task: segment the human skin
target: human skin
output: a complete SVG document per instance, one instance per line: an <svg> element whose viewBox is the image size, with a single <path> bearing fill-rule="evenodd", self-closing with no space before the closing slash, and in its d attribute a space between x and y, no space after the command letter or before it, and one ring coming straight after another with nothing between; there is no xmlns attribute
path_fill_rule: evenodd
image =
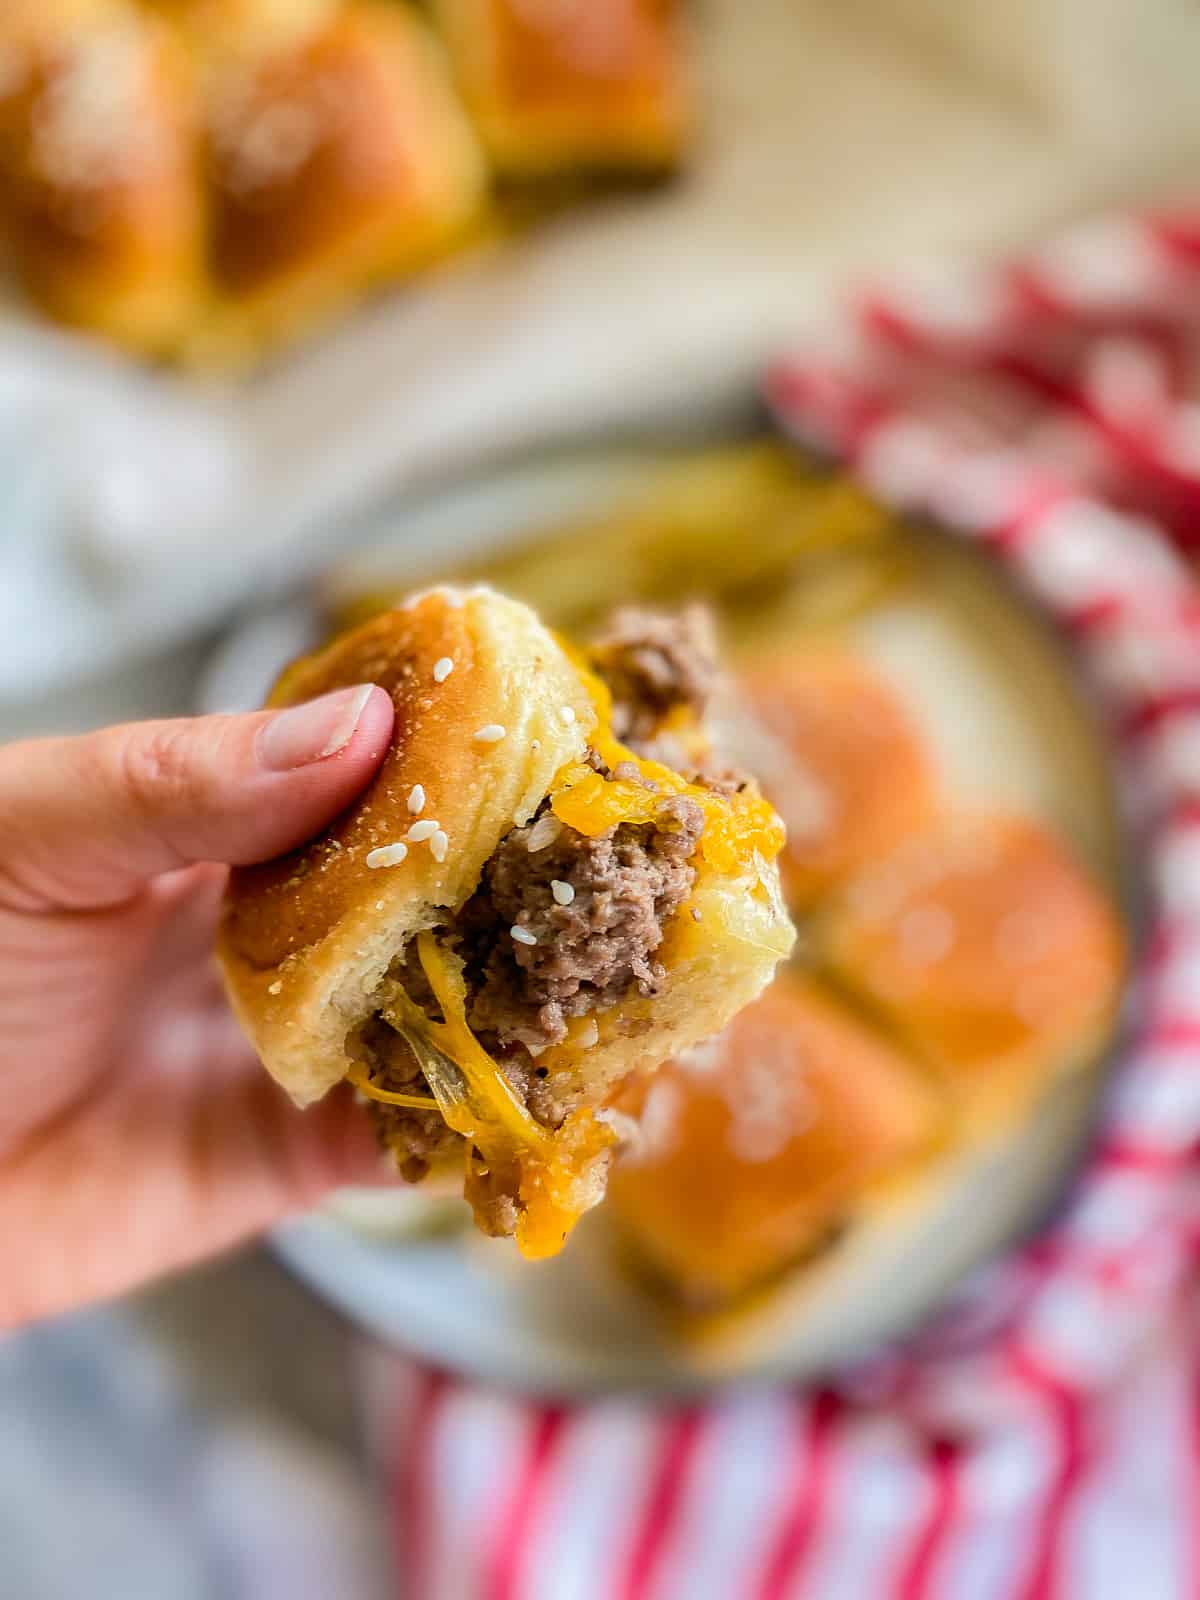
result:
<svg viewBox="0 0 1200 1600"><path fill-rule="evenodd" d="M389 741L393 706L385 691L365 685L283 712L123 725L75 738L36 740L0 747L0 1324L11 1327L110 1296L248 1238L349 1181L380 1180L379 1156L362 1112L340 1091L302 1115L264 1073L227 1009L211 953L227 866L266 860L316 834L366 787Z"/></svg>

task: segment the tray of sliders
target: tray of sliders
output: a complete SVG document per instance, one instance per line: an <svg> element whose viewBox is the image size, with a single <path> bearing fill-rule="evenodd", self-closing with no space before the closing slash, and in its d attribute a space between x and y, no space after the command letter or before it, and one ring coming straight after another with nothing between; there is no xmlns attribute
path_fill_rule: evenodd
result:
<svg viewBox="0 0 1200 1600"><path fill-rule="evenodd" d="M682 7L627 0L585 8L443 0L428 8L381 0L11 0L0 28L0 199L14 284L51 320L89 332L132 354L200 368L243 366L287 345L336 316L380 284L412 278L495 230L515 230L605 178L654 179L675 171L684 155L692 114Z"/></svg>
<svg viewBox="0 0 1200 1600"><path fill-rule="evenodd" d="M1111 755L1089 694L1060 638L990 563L949 535L896 519L844 478L812 467L780 444L750 438L722 445L583 450L523 459L409 508L393 532L343 559L311 593L252 620L217 653L203 694L206 706L254 703L286 658L368 620L434 580L481 582L532 606L546 623L640 683L662 747L698 714L730 766L752 772L788 828L778 870L797 941L768 988L720 1033L683 1050L652 1077L637 1073L608 1096L604 1119L618 1141L605 1201L582 1217L563 1251L535 1262L473 1228L461 1185L410 1167L416 1187L355 1191L278 1235L278 1249L295 1270L366 1327L403 1348L491 1379L537 1389L677 1389L733 1377L813 1376L922 1320L969 1271L1036 1226L1060 1197L1083 1148L1123 1029L1126 969L1137 935L1135 884Z"/></svg>
<svg viewBox="0 0 1200 1600"><path fill-rule="evenodd" d="M207 626L233 603L316 571L334 554L347 511L542 441L739 407L764 356L829 303L831 286L884 252L896 263L959 247L1004 248L1081 204L1106 197L1094 164L1018 107L822 7L668 0L137 0L7 0L0 18L0 458L10 485L7 540L0 550L0 699L105 669ZM46 612L64 620L56 631L28 623Z"/></svg>

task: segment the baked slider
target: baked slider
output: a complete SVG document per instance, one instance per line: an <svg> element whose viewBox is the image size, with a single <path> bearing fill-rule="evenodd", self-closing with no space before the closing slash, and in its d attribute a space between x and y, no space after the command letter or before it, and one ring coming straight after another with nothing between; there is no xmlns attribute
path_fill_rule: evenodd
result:
<svg viewBox="0 0 1200 1600"><path fill-rule="evenodd" d="M720 1036L664 1066L651 1080L626 1090L619 1105L639 1123L614 1165L607 1207L635 1267L692 1310L716 1310L814 1256L853 1218L867 1194L931 1149L940 1131L943 1109L918 1068L812 981L786 972L755 1003L741 1012Z"/></svg>
<svg viewBox="0 0 1200 1600"><path fill-rule="evenodd" d="M465 1191L484 1232L514 1235L528 1257L556 1252L578 1215L602 1196L614 1135L604 1108L621 1082L719 1030L764 987L793 942L774 863L784 839L779 819L749 780L676 771L631 749L613 733L614 702L589 657L558 641L526 607L490 591L435 589L351 632L284 672L271 703L286 704L368 680L391 692L397 712L392 744L372 785L320 838L283 859L233 873L218 947L233 1005L270 1072L304 1106L347 1079L360 1091L403 1177L465 1171ZM682 689L643 727L652 737L667 718L678 736L688 716ZM610 641L595 661L615 671L619 647ZM621 653L637 651L627 627Z"/></svg>
<svg viewBox="0 0 1200 1600"><path fill-rule="evenodd" d="M507 177L523 179L597 172L656 172L675 166L684 148L690 117L683 5L677 0L588 0L583 4L564 4L559 0L437 0L435 11L456 67L460 86L496 169Z"/></svg>
<svg viewBox="0 0 1200 1600"><path fill-rule="evenodd" d="M449 250L479 216L487 184L483 158L436 41L420 18L405 6L363 2L342 7L324 24L277 48L218 55L203 73L211 211L210 262L220 309L198 352L225 360L254 355L264 343L300 333L381 281L412 272Z"/></svg>
<svg viewBox="0 0 1200 1600"><path fill-rule="evenodd" d="M124 5L52 2L39 9L19 3L0 23L0 211L7 250L24 288L41 307L64 323L107 336L145 354L171 353L195 313L203 282L203 219L199 188L199 150L186 60L165 25Z"/></svg>
<svg viewBox="0 0 1200 1600"><path fill-rule="evenodd" d="M845 650L822 648L771 655L751 667L739 678L740 693L753 718L749 738L742 728L743 754L785 820L789 837L781 865L790 904L805 908L842 880L932 821L937 805L935 768L923 738L896 691L867 662Z"/></svg>
<svg viewBox="0 0 1200 1600"><path fill-rule="evenodd" d="M817 932L818 957L844 988L879 1018L939 1075L959 1106L966 1123L988 1132L1025 1111L1030 1092L1057 1073L1090 1063L1110 1035L1121 986L1124 946L1117 917L1106 895L1060 841L1037 822L1020 817L963 815L911 837L884 859L862 872L836 901Z"/></svg>
<svg viewBox="0 0 1200 1600"><path fill-rule="evenodd" d="M294 41L329 19L343 0L142 0L142 4L184 28L190 47L199 55L209 55L235 48L260 47L267 44Z"/></svg>

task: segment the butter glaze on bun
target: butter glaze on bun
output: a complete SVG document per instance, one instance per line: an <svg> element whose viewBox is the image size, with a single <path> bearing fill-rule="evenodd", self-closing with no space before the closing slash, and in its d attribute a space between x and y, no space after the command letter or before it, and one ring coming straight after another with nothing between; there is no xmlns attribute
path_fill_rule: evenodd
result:
<svg viewBox="0 0 1200 1600"><path fill-rule="evenodd" d="M815 932L819 958L840 984L935 1071L954 1098L968 1127L986 1132L1009 1125L1026 1111L1032 1094L1052 1076L1078 1069L1093 1060L1111 1034L1126 956L1120 923L1106 896L1064 844L1038 823L1022 817L961 815L916 834L851 880Z"/></svg>
<svg viewBox="0 0 1200 1600"><path fill-rule="evenodd" d="M916 1066L811 980L785 973L719 1036L664 1067L651 1083L626 1090L621 1107L641 1119L638 1133L615 1166L609 1200L612 1216L635 1261L681 1302L697 1310L712 1310L811 1257L870 1206L876 1188L930 1151L941 1131L943 1109Z"/></svg>
<svg viewBox="0 0 1200 1600"><path fill-rule="evenodd" d="M270 1073L304 1106L348 1076L371 1100L383 1141L412 1179L463 1161L478 1220L491 1232L514 1232L528 1255L557 1249L575 1217L602 1194L613 1135L594 1115L620 1081L715 1033L763 988L793 943L773 861L783 841L778 819L751 784L693 782L615 743L605 687L526 607L491 592L437 589L416 597L287 670L271 699L287 705L366 680L387 688L397 709L391 746L369 789L320 838L280 860L234 872L218 947L233 1005ZM434 1064L436 1102L423 1072L429 1050L454 1063L448 1083Z"/></svg>
<svg viewBox="0 0 1200 1600"><path fill-rule="evenodd" d="M161 21L124 5L71 0L36 6L5 0L0 21L0 227L13 271L30 297L59 321L103 334L145 355L168 353L199 307L204 228L187 55Z"/></svg>

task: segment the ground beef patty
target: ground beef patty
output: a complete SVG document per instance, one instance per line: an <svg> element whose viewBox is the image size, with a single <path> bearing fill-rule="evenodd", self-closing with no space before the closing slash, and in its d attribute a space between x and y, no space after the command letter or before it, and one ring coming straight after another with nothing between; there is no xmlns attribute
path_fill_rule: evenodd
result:
<svg viewBox="0 0 1200 1600"><path fill-rule="evenodd" d="M665 614L635 607L618 608L593 643L592 652L599 671L613 693L613 731L617 738L634 745L653 737L662 718L675 707L686 706L702 718L720 682L715 632L710 611L695 603L676 613Z"/></svg>
<svg viewBox="0 0 1200 1600"><path fill-rule="evenodd" d="M419 1182L433 1166L455 1151L459 1137L448 1127L437 1109L428 1112L371 1100L368 1110L380 1146L395 1153L400 1174L409 1182ZM347 1043L348 1053L366 1066L374 1083L386 1091L423 1095L428 1092L420 1064L407 1042L378 1015L371 1018ZM410 999L430 1016L441 1015L412 944L388 975L406 991Z"/></svg>
<svg viewBox="0 0 1200 1600"><path fill-rule="evenodd" d="M663 973L653 958L667 922L693 887L695 872L690 862L704 823L700 806L684 797L664 797L656 824L621 825L600 838L588 838L558 823L548 811L508 835L486 865L480 886L457 920L473 995L469 1017L472 1027L505 1045L516 1043L535 1051L564 1039L567 1020L610 1005L635 986L643 994L652 994ZM537 942L524 944L511 936L515 926Z"/></svg>
<svg viewBox="0 0 1200 1600"><path fill-rule="evenodd" d="M693 887L696 872L689 862L703 828L702 808L686 797L666 796L655 824L621 825L599 838L591 839L559 823L546 806L531 823L510 832L487 863L478 889L444 933L466 962L470 1026L500 1062L519 1097L528 1100L536 1084L536 1053L565 1037L567 1020L610 1005L634 988L651 995L664 972L652 956L663 939L664 926ZM381 1144L397 1153L402 1176L417 1182L457 1141L437 1113L373 1102L370 1109ZM405 1041L377 1016L353 1040L350 1052L367 1064L376 1085L391 1091L424 1093L421 1069ZM389 975L430 1015L438 1015L436 1002L411 949ZM527 931L535 944L522 944L511 937L513 926ZM555 1120L552 1106L533 1108Z"/></svg>

